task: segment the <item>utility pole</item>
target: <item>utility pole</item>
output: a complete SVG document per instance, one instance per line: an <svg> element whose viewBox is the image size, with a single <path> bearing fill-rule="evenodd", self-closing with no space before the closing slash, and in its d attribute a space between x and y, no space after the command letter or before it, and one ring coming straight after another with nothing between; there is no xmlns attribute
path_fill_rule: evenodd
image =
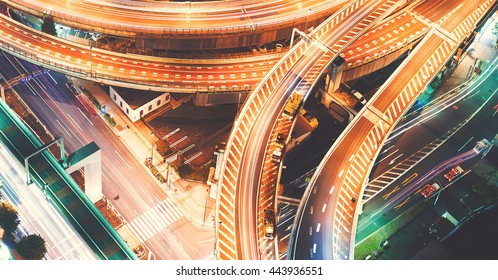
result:
<svg viewBox="0 0 498 280"><path fill-rule="evenodd" d="M207 223L206 222L207 206L209 194L210 186L209 184L206 190L206 195L205 206L203 218L203 224Z"/></svg>
<svg viewBox="0 0 498 280"><path fill-rule="evenodd" d="M151 137L152 135L151 144L151 168L153 165L153 159L154 143L154 133L155 132L151 131Z"/></svg>

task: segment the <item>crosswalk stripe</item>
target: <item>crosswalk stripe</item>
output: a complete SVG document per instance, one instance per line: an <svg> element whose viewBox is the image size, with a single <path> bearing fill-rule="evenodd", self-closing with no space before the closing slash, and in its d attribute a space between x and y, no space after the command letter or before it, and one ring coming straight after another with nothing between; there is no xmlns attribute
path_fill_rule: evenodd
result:
<svg viewBox="0 0 498 280"><path fill-rule="evenodd" d="M173 207L165 200L162 201L162 202L158 204L158 208L162 213L168 221L169 225L170 224L174 222L178 219L177 215L175 215L175 213L172 209Z"/></svg>
<svg viewBox="0 0 498 280"><path fill-rule="evenodd" d="M140 243L144 242L144 237L140 231L138 227L136 227L133 223L129 223L130 230L131 230L138 239Z"/></svg>
<svg viewBox="0 0 498 280"><path fill-rule="evenodd" d="M162 209L160 204L158 204L153 208L155 209L154 213L159 217L158 220L161 225L162 229L163 229L171 224L170 220L169 220L167 215L166 215L164 210Z"/></svg>
<svg viewBox="0 0 498 280"><path fill-rule="evenodd" d="M148 240L152 234L146 225L142 220L141 217L143 216L141 216L137 218L132 222L134 223L138 226L137 227L144 237L143 241Z"/></svg>
<svg viewBox="0 0 498 280"><path fill-rule="evenodd" d="M178 208L174 202L168 197L165 199L169 202L170 208L171 208L178 214L178 218L182 217L183 215L183 214Z"/></svg>
<svg viewBox="0 0 498 280"><path fill-rule="evenodd" d="M183 213L176 206L170 198L166 198L148 210L137 217L129 223L130 227L137 237L139 238L140 242L144 242L157 234L182 217L183 217Z"/></svg>
<svg viewBox="0 0 498 280"><path fill-rule="evenodd" d="M162 213L162 216L163 214L165 220L167 221L168 225L173 223L176 219L173 219L175 218L171 216L170 212L171 210L164 204L159 204L158 207Z"/></svg>
<svg viewBox="0 0 498 280"><path fill-rule="evenodd" d="M146 211L142 216L143 217L143 221L149 225L149 227L153 233L157 233L160 229L158 229L156 224L155 224L153 220L150 216L150 211Z"/></svg>
<svg viewBox="0 0 498 280"><path fill-rule="evenodd" d="M149 218L152 220L152 224L157 227L156 233L161 232L165 227L164 222L161 216L158 216L158 213L155 211L148 211ZM150 210L154 210L154 208L153 208Z"/></svg>

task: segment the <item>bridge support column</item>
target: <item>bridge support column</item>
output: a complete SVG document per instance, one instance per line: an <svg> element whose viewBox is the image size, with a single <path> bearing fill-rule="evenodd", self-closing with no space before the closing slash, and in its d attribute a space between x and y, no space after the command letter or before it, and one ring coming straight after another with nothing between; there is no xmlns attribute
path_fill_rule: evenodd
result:
<svg viewBox="0 0 498 280"><path fill-rule="evenodd" d="M321 103L327 106L331 103L333 93L337 91L341 82L344 68L344 64L345 60L339 56L328 66L328 72L326 76L325 87L326 93L323 94Z"/></svg>
<svg viewBox="0 0 498 280"><path fill-rule="evenodd" d="M84 191L88 198L94 203L98 202L102 197L102 176L101 151L94 141L85 146L68 156L66 172L69 174L83 167L84 171L85 184Z"/></svg>

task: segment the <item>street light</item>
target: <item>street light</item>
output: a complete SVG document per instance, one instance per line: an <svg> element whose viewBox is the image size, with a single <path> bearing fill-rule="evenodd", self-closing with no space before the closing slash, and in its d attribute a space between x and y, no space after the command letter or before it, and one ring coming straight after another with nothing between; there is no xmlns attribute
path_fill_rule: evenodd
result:
<svg viewBox="0 0 498 280"><path fill-rule="evenodd" d="M206 195L205 206L203 218L203 224L207 223L206 222L206 220L207 206L208 200L210 187L209 184L206 190Z"/></svg>
<svg viewBox="0 0 498 280"><path fill-rule="evenodd" d="M153 165L153 158L154 142L154 133L155 132L151 131L151 137L152 135L151 144L151 159L150 163L152 167Z"/></svg>
<svg viewBox="0 0 498 280"><path fill-rule="evenodd" d="M309 18L312 11L311 7L309 10L308 8L307 14L305 26L304 30L305 32L307 31Z"/></svg>
<svg viewBox="0 0 498 280"><path fill-rule="evenodd" d="M90 63L90 77L93 77L93 73L92 75L93 70L92 53L92 40L91 38L87 41L89 42L89 46L90 60L89 59Z"/></svg>

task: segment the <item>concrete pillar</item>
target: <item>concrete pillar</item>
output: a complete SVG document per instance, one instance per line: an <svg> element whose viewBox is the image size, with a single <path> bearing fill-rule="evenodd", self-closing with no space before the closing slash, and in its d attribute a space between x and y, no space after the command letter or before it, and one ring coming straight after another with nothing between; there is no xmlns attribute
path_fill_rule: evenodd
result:
<svg viewBox="0 0 498 280"><path fill-rule="evenodd" d="M87 145L79 149L79 150L68 156L67 161L68 168L66 168L66 172L69 174L84 167L85 181L85 193L90 200L95 203L103 197L102 188L102 175L101 152L100 148L93 141Z"/></svg>
<svg viewBox="0 0 498 280"><path fill-rule="evenodd" d="M103 195L102 190L102 177L101 154L101 150L95 153L88 158L89 163L84 166L85 180L85 193L94 204L101 199Z"/></svg>
<svg viewBox="0 0 498 280"><path fill-rule="evenodd" d="M214 154L216 155L216 163L215 172L213 180L217 184L212 184L210 190L209 196L213 199L217 199L218 184L221 174L221 169L224 156L225 152L226 143L221 143L220 145L216 145Z"/></svg>
<svg viewBox="0 0 498 280"><path fill-rule="evenodd" d="M325 83L325 88L326 92L322 96L322 101L321 103L326 105L330 103L332 94L337 91L341 82L344 66L345 60L339 56L329 65Z"/></svg>

